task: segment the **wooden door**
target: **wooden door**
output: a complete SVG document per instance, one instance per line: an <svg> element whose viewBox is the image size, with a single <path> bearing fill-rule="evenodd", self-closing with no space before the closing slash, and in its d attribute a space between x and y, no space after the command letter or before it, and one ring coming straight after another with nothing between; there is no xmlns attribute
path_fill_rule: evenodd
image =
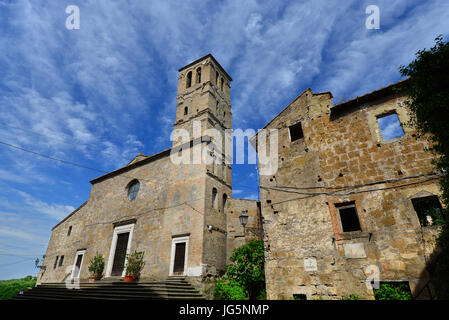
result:
<svg viewBox="0 0 449 320"><path fill-rule="evenodd" d="M174 265L173 270L173 274L178 275L182 275L184 272L185 257L185 253L186 243L184 242L179 242L181 243L176 243L175 252Z"/></svg>
<svg viewBox="0 0 449 320"><path fill-rule="evenodd" d="M111 276L122 276L123 271L124 269L124 265L126 257L127 248L129 236L129 235L128 231L127 233L121 233L117 235L117 239L114 257L113 265L112 269Z"/></svg>

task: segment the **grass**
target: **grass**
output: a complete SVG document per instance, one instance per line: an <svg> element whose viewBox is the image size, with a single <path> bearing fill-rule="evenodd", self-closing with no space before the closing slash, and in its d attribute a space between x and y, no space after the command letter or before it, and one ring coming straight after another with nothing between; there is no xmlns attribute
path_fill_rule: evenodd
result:
<svg viewBox="0 0 449 320"><path fill-rule="evenodd" d="M35 286L36 282L36 277L28 276L20 279L2 280L0 280L0 300L6 300L11 298L16 295L22 290L26 290L30 289Z"/></svg>

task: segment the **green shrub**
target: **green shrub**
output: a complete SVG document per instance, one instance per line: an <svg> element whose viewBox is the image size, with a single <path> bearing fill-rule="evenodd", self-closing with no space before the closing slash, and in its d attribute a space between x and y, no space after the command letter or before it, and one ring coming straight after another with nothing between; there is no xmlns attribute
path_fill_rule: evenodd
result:
<svg viewBox="0 0 449 320"><path fill-rule="evenodd" d="M94 277L97 279L101 279L101 278L103 275L104 265L105 265L103 256L102 255L97 253L89 262L88 270L92 275Z"/></svg>
<svg viewBox="0 0 449 320"><path fill-rule="evenodd" d="M247 244L235 249L230 258L232 263L227 266L225 276L215 281L214 298L221 300L238 300L249 299L266 300L264 264L264 249L262 240L250 240Z"/></svg>
<svg viewBox="0 0 449 320"><path fill-rule="evenodd" d="M220 279L215 281L214 294L214 299L219 300L246 300L248 299L243 288L236 281L227 279Z"/></svg>
<svg viewBox="0 0 449 320"><path fill-rule="evenodd" d="M380 288L374 290L375 300L412 300L413 298L409 288L408 283L380 283Z"/></svg>
<svg viewBox="0 0 449 320"><path fill-rule="evenodd" d="M0 300L6 300L11 298L18 294L19 292L31 289L35 286L37 278L30 276L20 279L0 280Z"/></svg>
<svg viewBox="0 0 449 320"><path fill-rule="evenodd" d="M126 268L126 275L131 276L129 275L133 276L135 280L139 279L141 271L144 267L144 263L143 259L144 253L143 251L134 251L134 252L130 254L126 257L128 257Z"/></svg>
<svg viewBox="0 0 449 320"><path fill-rule="evenodd" d="M265 290L264 253L264 246L262 240L250 240L247 244L237 248L234 250L230 258L232 262L231 264L227 266L226 275L228 278L233 280L240 285L251 300L260 298L265 299L266 295Z"/></svg>

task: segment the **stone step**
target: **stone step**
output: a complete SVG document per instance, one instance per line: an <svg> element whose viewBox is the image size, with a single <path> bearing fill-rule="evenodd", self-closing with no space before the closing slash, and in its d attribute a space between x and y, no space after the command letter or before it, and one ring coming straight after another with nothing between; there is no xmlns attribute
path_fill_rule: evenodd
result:
<svg viewBox="0 0 449 320"><path fill-rule="evenodd" d="M31 299L58 300L90 299L127 300L153 299L157 300L164 299L204 299L204 297L182 277L176 277L160 281L142 282L135 283L115 282L106 282L100 281L92 283L84 282L80 283L80 289L68 289L65 283L48 283L38 285L20 295L16 295L12 300L27 300Z"/></svg>

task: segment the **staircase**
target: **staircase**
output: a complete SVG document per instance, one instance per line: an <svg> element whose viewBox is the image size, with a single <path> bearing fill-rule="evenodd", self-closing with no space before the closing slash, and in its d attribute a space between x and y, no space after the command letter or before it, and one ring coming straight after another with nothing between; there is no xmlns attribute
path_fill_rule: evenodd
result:
<svg viewBox="0 0 449 320"><path fill-rule="evenodd" d="M128 283L121 281L115 281L118 279L108 279L92 283L84 282L80 283L80 289L67 289L65 283L48 283L39 285L29 290L15 296L10 300L90 300L94 299L107 300L164 300L197 299L202 300L205 298L182 277L170 277L163 281L148 282Z"/></svg>

